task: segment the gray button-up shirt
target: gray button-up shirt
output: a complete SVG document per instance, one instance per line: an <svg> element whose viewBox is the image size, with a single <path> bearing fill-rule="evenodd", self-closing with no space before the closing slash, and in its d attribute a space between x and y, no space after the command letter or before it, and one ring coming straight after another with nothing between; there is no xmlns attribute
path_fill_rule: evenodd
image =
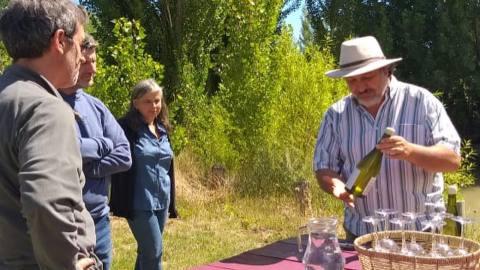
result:
<svg viewBox="0 0 480 270"><path fill-rule="evenodd" d="M325 115L319 131L314 154L314 170L327 169L334 171L342 176L342 180L346 181L354 169L356 165L369 151L373 149L383 134L386 127L393 127L398 135L413 143L426 146L442 144L460 154L460 139L457 132L440 101L427 90L416 86L398 81L392 76L385 100L381 106L375 118L369 113L350 95L331 106ZM375 215L374 210L381 208L392 208L400 212L412 211L419 212L425 212L425 202L434 194L441 194L443 187L443 178L441 173L431 173L406 161L383 158L381 170L374 185L364 197L355 198L355 208L345 207L345 227L351 232L357 235L361 235L371 231L371 227L361 221L363 217L369 215ZM442 196L432 196L440 200Z"/></svg>

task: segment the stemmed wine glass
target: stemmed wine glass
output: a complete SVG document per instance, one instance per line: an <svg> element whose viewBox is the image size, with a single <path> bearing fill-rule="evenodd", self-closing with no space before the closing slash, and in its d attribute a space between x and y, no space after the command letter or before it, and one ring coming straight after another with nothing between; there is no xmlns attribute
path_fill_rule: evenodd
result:
<svg viewBox="0 0 480 270"><path fill-rule="evenodd" d="M424 229L431 228L432 236L432 245L430 255L432 257L447 257L453 255L452 251L448 244L444 242L444 238L442 237L443 227L445 223L444 219L452 215L446 212L445 204L441 201L437 202L426 202L425 205L432 208L433 212L428 213L430 220L423 221ZM438 230L438 235L435 234Z"/></svg>
<svg viewBox="0 0 480 270"><path fill-rule="evenodd" d="M389 216L397 214L398 212L392 209L378 209L374 212L378 215L383 219L384 228L383 228L385 232L384 236L385 237L380 240L379 241L379 245L386 250L390 251L391 252L397 252L399 249L398 245L396 244L394 240L390 239L388 234L389 228Z"/></svg>
<svg viewBox="0 0 480 270"><path fill-rule="evenodd" d="M375 251L384 252L385 250L379 245L378 244L378 239L377 228L381 221L382 220L378 217L374 216L366 216L361 220L364 222L372 225L373 229L373 234L372 249Z"/></svg>
<svg viewBox="0 0 480 270"><path fill-rule="evenodd" d="M464 244L465 226L466 224L470 224L472 221L470 218L461 216L453 216L455 217L451 217L451 219L461 224L461 240L458 249L454 250L454 254L457 255L466 255L469 253L467 249L465 249Z"/></svg>
<svg viewBox="0 0 480 270"><path fill-rule="evenodd" d="M416 242L416 237L414 233L411 236L410 243L407 244L407 248L409 253L411 256L423 255L425 252L422 246ZM411 231L416 231L416 222L417 218L424 216L424 215L414 212L406 212L401 215L412 222L408 223L411 225Z"/></svg>
<svg viewBox="0 0 480 270"><path fill-rule="evenodd" d="M443 228L446 223L444 220L446 219L444 218L450 218L453 216L449 213L444 212L442 213L436 213L436 218L434 218L436 227L438 234L438 238L437 245L436 250L437 248L438 253L445 257L453 256L454 255L452 250L449 245L445 243L445 239L443 235Z"/></svg>
<svg viewBox="0 0 480 270"><path fill-rule="evenodd" d="M404 217L400 217L398 218L394 218L390 220L391 223L399 226L399 227L401 231L402 242L401 246L400 253L406 255L411 255L407 247L405 236L405 225L410 223L412 222L408 219Z"/></svg>

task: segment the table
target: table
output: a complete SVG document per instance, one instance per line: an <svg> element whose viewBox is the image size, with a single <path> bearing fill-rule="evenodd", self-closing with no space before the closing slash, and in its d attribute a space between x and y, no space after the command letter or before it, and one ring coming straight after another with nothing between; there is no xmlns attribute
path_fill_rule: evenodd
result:
<svg viewBox="0 0 480 270"><path fill-rule="evenodd" d="M298 252L297 247L296 238L289 238L291 239L281 240L257 249L250 250L235 256L205 265L192 268L190 270L244 270L248 269L257 270L304 270L304 266L301 261L303 255ZM356 251L342 251L342 255L345 259L345 269L350 270L359 270L361 267ZM306 241L301 242L306 243Z"/></svg>

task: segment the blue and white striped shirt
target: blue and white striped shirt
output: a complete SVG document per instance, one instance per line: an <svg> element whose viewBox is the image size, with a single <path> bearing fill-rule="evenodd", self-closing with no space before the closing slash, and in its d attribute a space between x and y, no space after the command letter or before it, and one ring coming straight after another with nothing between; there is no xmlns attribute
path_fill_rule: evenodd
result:
<svg viewBox="0 0 480 270"><path fill-rule="evenodd" d="M320 127L314 154L314 170L327 169L337 172L345 182L355 167L358 161L376 146L386 127L393 127L398 135L413 143L426 146L442 144L460 154L460 137L440 101L427 90L414 85L403 83L392 77L386 97L375 118L368 112L350 95L332 105L326 113ZM381 208L392 208L400 212L412 211L424 213L426 197L443 192L443 178L441 173L431 173L406 161L383 158L380 172L375 183L365 197L355 197L355 208L345 207L345 227L355 235L362 235L371 231L371 227L361 221L364 216L373 215L375 210ZM442 196L434 196L440 199Z"/></svg>

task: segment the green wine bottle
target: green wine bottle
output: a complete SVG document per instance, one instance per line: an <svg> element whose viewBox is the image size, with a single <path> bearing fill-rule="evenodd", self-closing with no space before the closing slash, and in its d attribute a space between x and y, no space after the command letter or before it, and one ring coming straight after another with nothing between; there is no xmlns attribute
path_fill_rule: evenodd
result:
<svg viewBox="0 0 480 270"><path fill-rule="evenodd" d="M355 169L351 174L347 181L346 186L347 191L351 193L355 196L360 197L365 195L373 185L380 170L382 161L383 153L375 147L375 148L368 153L363 159L358 162ZM395 133L395 129L387 126L381 139L390 137Z"/></svg>
<svg viewBox="0 0 480 270"><path fill-rule="evenodd" d="M449 185L448 188L448 192L447 207L446 211L454 216L458 216L459 215L457 207L457 186L455 185ZM446 225L444 229L444 233L450 235L456 236L460 236L460 226L455 221L450 219L446 219Z"/></svg>

